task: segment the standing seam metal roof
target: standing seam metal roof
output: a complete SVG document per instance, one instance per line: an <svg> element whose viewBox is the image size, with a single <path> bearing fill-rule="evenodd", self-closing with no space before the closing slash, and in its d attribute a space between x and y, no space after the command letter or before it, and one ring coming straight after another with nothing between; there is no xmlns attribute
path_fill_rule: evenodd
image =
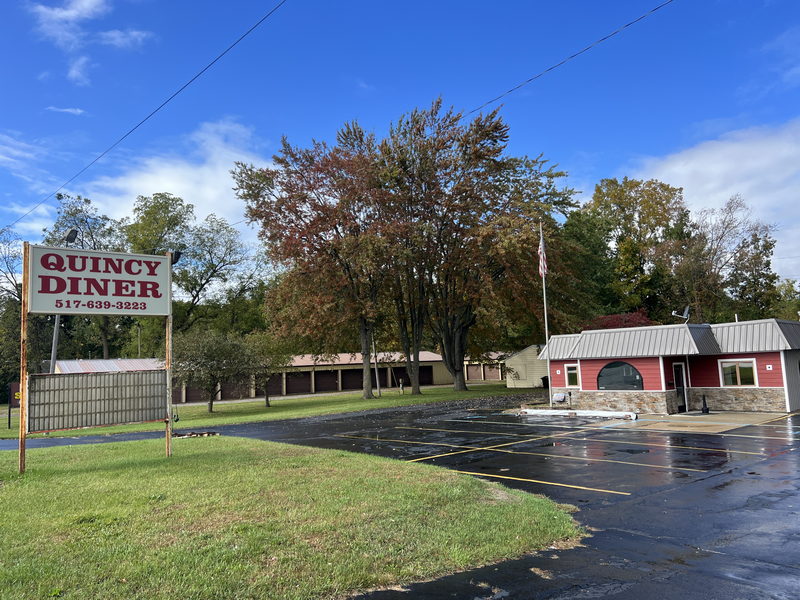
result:
<svg viewBox="0 0 800 600"><path fill-rule="evenodd" d="M576 334L554 336L550 338L550 350L546 347L539 356L545 360L551 350L550 358L554 360L693 355L712 355L747 352L761 352L800 349L800 322L767 319L766 320L717 324L685 324L602 330L591 330Z"/></svg>

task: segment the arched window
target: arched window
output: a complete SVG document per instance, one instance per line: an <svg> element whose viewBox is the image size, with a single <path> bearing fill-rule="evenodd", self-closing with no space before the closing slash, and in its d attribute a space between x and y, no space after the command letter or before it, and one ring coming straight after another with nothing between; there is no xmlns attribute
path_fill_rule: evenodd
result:
<svg viewBox="0 0 800 600"><path fill-rule="evenodd" d="M643 380L641 375L637 369L628 363L620 361L616 361L608 364L602 368L597 377L598 390L643 390Z"/></svg>

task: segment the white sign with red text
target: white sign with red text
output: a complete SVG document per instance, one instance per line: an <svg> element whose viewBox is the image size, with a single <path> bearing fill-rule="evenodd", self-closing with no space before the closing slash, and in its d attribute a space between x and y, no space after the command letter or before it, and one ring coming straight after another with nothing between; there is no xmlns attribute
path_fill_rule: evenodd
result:
<svg viewBox="0 0 800 600"><path fill-rule="evenodd" d="M165 316L171 314L171 265L167 256L129 254L79 249L30 246L28 282L29 292L29 312L44 314L86 314L152 316Z"/></svg>

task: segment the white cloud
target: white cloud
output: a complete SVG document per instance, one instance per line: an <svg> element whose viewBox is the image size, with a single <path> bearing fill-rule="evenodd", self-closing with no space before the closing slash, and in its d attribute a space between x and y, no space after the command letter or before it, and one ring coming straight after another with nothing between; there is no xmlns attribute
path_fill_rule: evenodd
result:
<svg viewBox="0 0 800 600"><path fill-rule="evenodd" d="M800 84L800 26L795 26L785 31L769 43L763 47L766 54L777 62L776 68L783 84L788 87L795 87Z"/></svg>
<svg viewBox="0 0 800 600"><path fill-rule="evenodd" d="M664 157L653 157L644 159L634 175L641 178L655 178L683 188L685 197L691 209L695 210L708 207L718 207L735 194L740 194L752 209L753 215L759 219L777 226L774 268L784 277L800 278L800 261L787 258L800 256L800 118L777 126L740 129Z"/></svg>
<svg viewBox="0 0 800 600"><path fill-rule="evenodd" d="M88 56L80 56L70 61L70 65L67 75L68 79L77 85L86 86L90 84L90 80L88 74L89 67L90 65Z"/></svg>
<svg viewBox="0 0 800 600"><path fill-rule="evenodd" d="M24 168L28 161L32 160L38 156L41 152L40 148L32 144L18 140L17 138L11 135L0 133L0 165L10 170Z"/></svg>
<svg viewBox="0 0 800 600"><path fill-rule="evenodd" d="M88 22L103 17L112 10L111 0L65 0L61 6L49 6L42 4L31 4L30 9L36 20L38 30L43 37L65 52L68 60L67 79L78 85L90 85L89 73L90 59L87 55L87 47L91 45L102 45L128 50L138 48L149 38L153 36L151 32L134 29L113 29L94 33L89 29Z"/></svg>
<svg viewBox="0 0 800 600"><path fill-rule="evenodd" d="M151 32L129 29L124 31L116 29L100 32L97 37L100 43L122 49L128 49L140 47L144 42L153 35Z"/></svg>
<svg viewBox="0 0 800 600"><path fill-rule="evenodd" d="M111 8L107 0L67 0L61 7L52 7L40 4L31 5L31 10L36 17L39 30L45 37L53 42L59 47L68 51L72 51L83 45L86 36L85 31L79 26L81 22L97 18L107 13Z"/></svg>
<svg viewBox="0 0 800 600"><path fill-rule="evenodd" d="M53 112L64 113L73 115L78 116L85 114L86 112L85 110L78 108L63 108L52 106L48 106L45 110Z"/></svg>
<svg viewBox="0 0 800 600"><path fill-rule="evenodd" d="M85 195L89 197L111 216L118 218L130 215L137 195L148 196L158 192L169 192L194 205L196 215L200 220L212 212L233 223L244 220L244 205L236 198L230 173L236 161L264 165L270 161L256 152L259 144L250 128L229 119L204 124L183 139L175 151L155 154L135 160L118 175L99 177L87 184ZM251 240L256 236L243 222L236 226Z"/></svg>
<svg viewBox="0 0 800 600"><path fill-rule="evenodd" d="M363 92L372 92L376 90L376 86L373 85L360 78L356 79L356 85L357 89Z"/></svg>

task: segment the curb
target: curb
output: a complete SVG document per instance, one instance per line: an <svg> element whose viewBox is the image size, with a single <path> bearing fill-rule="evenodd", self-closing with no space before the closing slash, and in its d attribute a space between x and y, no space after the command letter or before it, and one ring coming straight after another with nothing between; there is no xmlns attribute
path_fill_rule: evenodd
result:
<svg viewBox="0 0 800 600"><path fill-rule="evenodd" d="M621 418L629 420L635 420L638 418L637 413L626 411L579 410L561 409L526 409L524 408L519 411L519 415L567 416L565 417L594 417L617 418Z"/></svg>

